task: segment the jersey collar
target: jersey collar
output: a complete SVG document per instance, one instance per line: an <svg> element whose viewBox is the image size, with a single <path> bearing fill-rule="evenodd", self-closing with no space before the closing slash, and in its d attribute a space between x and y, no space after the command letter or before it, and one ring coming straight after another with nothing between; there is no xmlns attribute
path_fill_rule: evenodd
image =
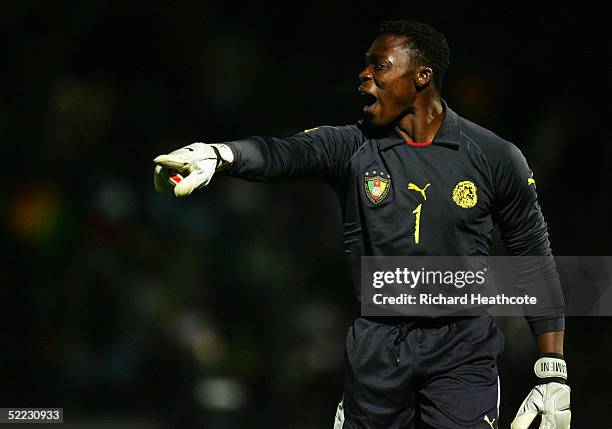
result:
<svg viewBox="0 0 612 429"><path fill-rule="evenodd" d="M431 144L435 146L442 146L457 150L459 148L461 141L461 119L448 105L444 99L441 100L444 111L444 117L441 125ZM394 129L387 138L380 139L379 144L380 150L385 150L398 145L406 144L405 139ZM420 145L411 145L417 147Z"/></svg>

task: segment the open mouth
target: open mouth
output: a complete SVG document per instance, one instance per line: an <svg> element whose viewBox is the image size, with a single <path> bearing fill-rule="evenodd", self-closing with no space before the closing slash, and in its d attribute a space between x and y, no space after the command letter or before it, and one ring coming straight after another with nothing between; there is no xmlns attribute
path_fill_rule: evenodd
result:
<svg viewBox="0 0 612 429"><path fill-rule="evenodd" d="M368 112L372 110L374 106L377 102L377 97L369 93L362 90L359 90L360 95L364 98L365 102L364 108L364 112Z"/></svg>
<svg viewBox="0 0 612 429"><path fill-rule="evenodd" d="M365 100L365 106L368 107L373 105L377 102L377 98L373 95L364 91L360 90L361 97L362 96Z"/></svg>

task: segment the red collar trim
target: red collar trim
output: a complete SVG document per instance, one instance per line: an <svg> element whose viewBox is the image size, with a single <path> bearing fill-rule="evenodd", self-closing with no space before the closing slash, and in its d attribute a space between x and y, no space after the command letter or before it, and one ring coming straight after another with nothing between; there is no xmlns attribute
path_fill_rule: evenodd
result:
<svg viewBox="0 0 612 429"><path fill-rule="evenodd" d="M418 142L406 141L407 144L413 146L421 147L423 146L427 146L432 144L432 141L424 142Z"/></svg>

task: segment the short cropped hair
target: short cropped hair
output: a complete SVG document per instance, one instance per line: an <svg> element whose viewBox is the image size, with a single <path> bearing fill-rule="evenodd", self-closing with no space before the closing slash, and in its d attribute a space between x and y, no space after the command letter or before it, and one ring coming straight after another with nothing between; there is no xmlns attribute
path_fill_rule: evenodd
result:
<svg viewBox="0 0 612 429"><path fill-rule="evenodd" d="M409 40L410 58L414 65L430 67L433 71L433 81L438 93L440 94L446 70L449 64L450 50L445 38L443 34L426 24L408 20L384 21L378 28L378 35L388 34L406 36Z"/></svg>

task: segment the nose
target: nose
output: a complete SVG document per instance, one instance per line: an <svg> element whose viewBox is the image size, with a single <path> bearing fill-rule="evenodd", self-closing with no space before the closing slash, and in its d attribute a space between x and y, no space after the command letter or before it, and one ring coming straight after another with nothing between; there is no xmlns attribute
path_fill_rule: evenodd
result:
<svg viewBox="0 0 612 429"><path fill-rule="evenodd" d="M369 67L365 67L359 74L359 80L362 82L369 80L370 80L373 78L371 73L369 69Z"/></svg>

